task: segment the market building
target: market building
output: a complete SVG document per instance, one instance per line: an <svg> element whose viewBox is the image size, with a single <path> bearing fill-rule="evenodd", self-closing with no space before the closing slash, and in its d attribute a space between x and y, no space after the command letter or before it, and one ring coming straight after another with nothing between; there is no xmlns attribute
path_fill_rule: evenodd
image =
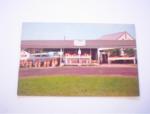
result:
<svg viewBox="0 0 150 114"><path fill-rule="evenodd" d="M20 63L31 63L26 65L28 66L26 67L42 67L40 66L47 67L52 66L73 65L90 65L111 64L135 64L137 63L136 54L136 42L135 40L129 33L125 32L121 32L117 33L106 35L94 40L22 40L21 43L21 47L22 53L29 53L26 59L21 59ZM22 55L22 57L26 54ZM29 56L30 53L30 58ZM26 62L29 61L31 62Z"/></svg>

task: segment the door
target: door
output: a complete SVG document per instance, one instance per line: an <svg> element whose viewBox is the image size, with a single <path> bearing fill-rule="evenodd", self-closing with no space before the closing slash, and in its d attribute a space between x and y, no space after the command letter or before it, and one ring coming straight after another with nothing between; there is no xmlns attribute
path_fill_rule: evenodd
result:
<svg viewBox="0 0 150 114"><path fill-rule="evenodd" d="M102 63L108 63L108 55L106 54L102 54Z"/></svg>

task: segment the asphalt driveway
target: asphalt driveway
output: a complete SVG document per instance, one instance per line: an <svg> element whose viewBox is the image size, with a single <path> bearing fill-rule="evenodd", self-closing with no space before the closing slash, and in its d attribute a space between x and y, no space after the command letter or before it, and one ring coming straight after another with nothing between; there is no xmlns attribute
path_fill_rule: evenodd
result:
<svg viewBox="0 0 150 114"><path fill-rule="evenodd" d="M20 69L19 72L19 76L35 76L54 75L81 75L85 76L83 75L107 75L109 76L113 75L132 76L136 76L138 75L138 71L136 66L131 66L113 65L115 66L111 65L105 65L103 66L65 66L61 67L45 68L28 68Z"/></svg>

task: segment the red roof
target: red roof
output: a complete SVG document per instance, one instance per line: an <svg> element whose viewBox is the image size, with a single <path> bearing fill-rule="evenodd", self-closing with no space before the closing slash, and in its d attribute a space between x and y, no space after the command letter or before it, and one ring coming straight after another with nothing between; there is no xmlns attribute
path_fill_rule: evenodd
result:
<svg viewBox="0 0 150 114"><path fill-rule="evenodd" d="M125 32L118 32L120 33L115 33L107 35L105 35L96 40L86 40L86 45L84 46L75 46L74 44L74 40L22 40L21 43L21 47L22 49L27 48L135 48L136 46L136 41L134 39L129 33Z"/></svg>
<svg viewBox="0 0 150 114"><path fill-rule="evenodd" d="M135 40L116 40L118 41L112 40L86 40L86 45L84 46L75 46L74 44L74 40L22 40L21 43L21 47L22 49L27 48L122 48L120 47L125 48L134 48L136 47L136 43Z"/></svg>
<svg viewBox="0 0 150 114"><path fill-rule="evenodd" d="M114 33L106 35L103 36L97 39L98 40L123 40L123 39L126 40L134 40L134 39L129 33L125 32L117 32L119 33ZM122 39L121 39L121 38L122 38Z"/></svg>

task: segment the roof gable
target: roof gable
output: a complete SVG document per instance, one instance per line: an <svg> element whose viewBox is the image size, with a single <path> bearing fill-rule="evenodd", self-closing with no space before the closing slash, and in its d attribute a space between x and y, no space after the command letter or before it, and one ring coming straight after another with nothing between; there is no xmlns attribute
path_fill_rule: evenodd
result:
<svg viewBox="0 0 150 114"><path fill-rule="evenodd" d="M134 39L129 33L125 32L120 32L116 33L105 35L97 39L100 40L134 40Z"/></svg>

